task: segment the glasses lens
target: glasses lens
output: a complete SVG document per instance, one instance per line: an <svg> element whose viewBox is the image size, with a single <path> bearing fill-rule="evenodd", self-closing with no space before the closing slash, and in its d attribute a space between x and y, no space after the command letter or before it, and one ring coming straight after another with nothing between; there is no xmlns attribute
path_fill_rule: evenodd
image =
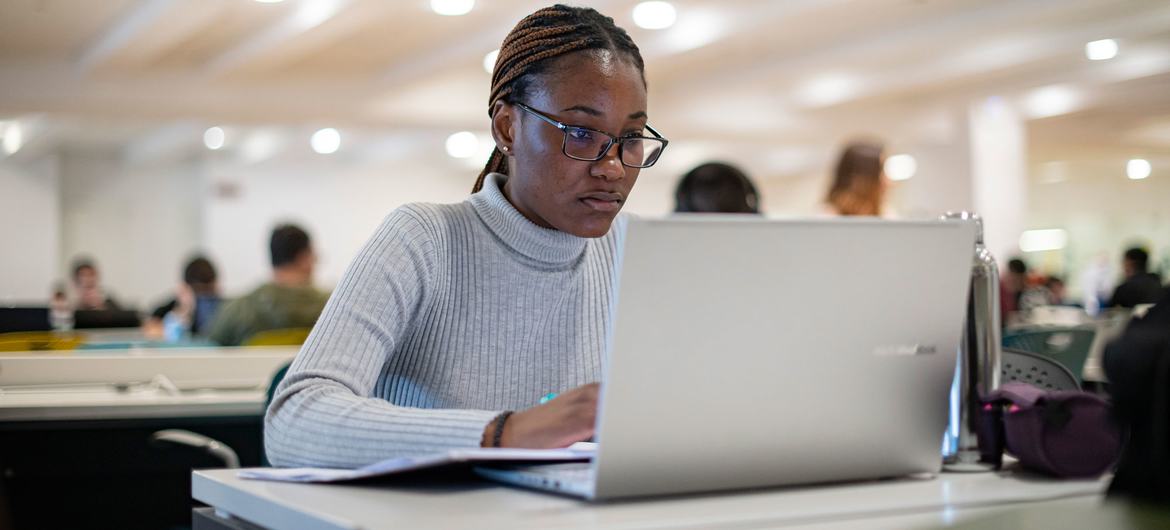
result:
<svg viewBox="0 0 1170 530"><path fill-rule="evenodd" d="M566 155L581 160L596 160L600 158L608 147L611 141L609 137L596 131L584 128L574 127L566 127L564 131L565 135L564 150Z"/></svg>
<svg viewBox="0 0 1170 530"><path fill-rule="evenodd" d="M623 140L622 147L622 162L627 165L637 167L648 167L654 164L661 154L664 144L660 140L647 138L628 138Z"/></svg>

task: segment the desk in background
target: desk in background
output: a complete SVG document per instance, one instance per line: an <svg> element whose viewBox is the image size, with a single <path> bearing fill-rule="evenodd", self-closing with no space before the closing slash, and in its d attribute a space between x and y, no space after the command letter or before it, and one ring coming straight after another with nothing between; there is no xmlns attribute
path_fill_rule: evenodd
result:
<svg viewBox="0 0 1170 530"><path fill-rule="evenodd" d="M800 528L902 528L938 526L989 514L1014 505L1042 506L1060 509L1072 506L1091 506L1099 503L1108 480L1060 481L1010 473L944 474L932 479L904 479L673 497L594 504L574 499L507 487L470 478L430 480L424 477L378 484L356 485L279 483L238 479L235 470L206 470L193 473L193 497L212 508L195 511L196 529L230 528L317 529L344 529L559 528L582 529L607 528L637 529Z"/></svg>
<svg viewBox="0 0 1170 530"><path fill-rule="evenodd" d="M217 439L234 448L243 465L260 465L265 390L273 374L296 355L296 347L272 348L140 349L96 353L7 355L0 358L0 490L7 498L17 528L165 528L190 524L190 469L222 466L222 462L190 449L150 444L150 434L162 429L185 429Z"/></svg>

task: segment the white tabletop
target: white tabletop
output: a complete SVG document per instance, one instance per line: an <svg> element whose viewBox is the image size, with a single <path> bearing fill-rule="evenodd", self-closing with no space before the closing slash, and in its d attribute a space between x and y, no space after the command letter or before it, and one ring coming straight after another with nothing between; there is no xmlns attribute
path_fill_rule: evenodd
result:
<svg viewBox="0 0 1170 530"><path fill-rule="evenodd" d="M51 421L196 417L256 416L263 415L266 396L265 390L257 389L203 389L173 393L162 389L149 387L121 389L110 386L84 386L65 390L23 391L0 390L0 421Z"/></svg>
<svg viewBox="0 0 1170 530"><path fill-rule="evenodd" d="M1051 503L1055 506L1098 502L1108 480L1059 481L1009 473L945 474L935 478L890 480L825 486L799 487L594 504L569 498L507 487L477 480L428 482L421 478L375 485L325 485L250 481L237 478L234 470L206 470L193 473L193 497L225 513L264 527L310 529L449 528L618 528L622 529L711 528L898 528L947 524L1016 504Z"/></svg>
<svg viewBox="0 0 1170 530"><path fill-rule="evenodd" d="M258 416L263 414L267 387L274 373L296 355L297 347L271 348L217 348L108 350L97 354L75 355L11 355L0 357L0 421L59 421L152 418Z"/></svg>

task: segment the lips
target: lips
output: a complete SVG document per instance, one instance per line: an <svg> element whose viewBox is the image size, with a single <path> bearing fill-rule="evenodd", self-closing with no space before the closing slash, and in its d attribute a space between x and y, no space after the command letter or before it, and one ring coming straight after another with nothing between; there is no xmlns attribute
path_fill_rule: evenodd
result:
<svg viewBox="0 0 1170 530"><path fill-rule="evenodd" d="M618 211L621 207L624 197L619 193L598 191L584 194L579 197L580 201L590 208L596 211L609 213Z"/></svg>

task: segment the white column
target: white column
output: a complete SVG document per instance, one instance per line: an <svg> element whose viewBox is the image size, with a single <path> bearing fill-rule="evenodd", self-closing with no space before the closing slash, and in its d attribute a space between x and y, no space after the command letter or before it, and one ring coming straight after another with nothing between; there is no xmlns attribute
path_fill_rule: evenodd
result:
<svg viewBox="0 0 1170 530"><path fill-rule="evenodd" d="M998 96L971 104L968 114L972 186L974 210L984 218L985 243L1002 265L1009 258L1019 253L1018 237L1025 228L1027 200L1027 155L1025 122L1011 105Z"/></svg>

